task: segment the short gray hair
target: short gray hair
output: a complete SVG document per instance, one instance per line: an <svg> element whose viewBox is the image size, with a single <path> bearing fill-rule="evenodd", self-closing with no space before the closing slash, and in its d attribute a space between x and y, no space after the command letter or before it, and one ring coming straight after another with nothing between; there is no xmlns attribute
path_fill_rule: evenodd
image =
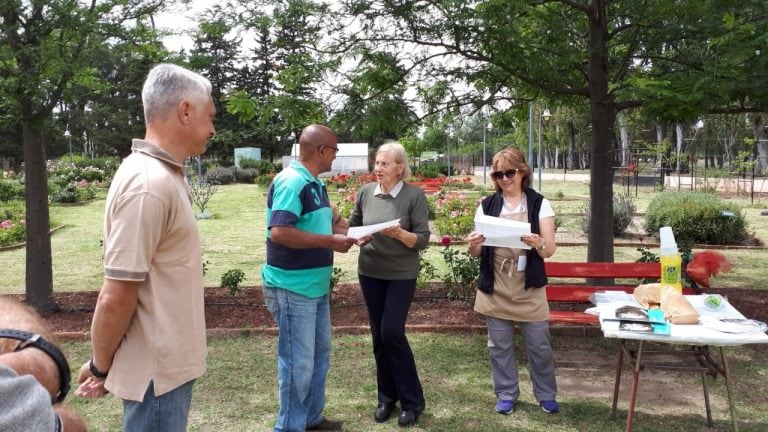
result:
<svg viewBox="0 0 768 432"><path fill-rule="evenodd" d="M400 180L405 180L411 176L411 172L410 165L407 154L403 146L398 142L389 142L380 146L376 151L376 155L386 152L390 152L393 156L396 163L402 163L404 167L403 171L400 176Z"/></svg>
<svg viewBox="0 0 768 432"><path fill-rule="evenodd" d="M168 113L172 112L181 101L186 99L195 102L203 102L208 100L211 96L212 87L210 81L201 75L179 66L167 63L163 63L152 68L147 77L142 90L142 99L146 124L163 119Z"/></svg>

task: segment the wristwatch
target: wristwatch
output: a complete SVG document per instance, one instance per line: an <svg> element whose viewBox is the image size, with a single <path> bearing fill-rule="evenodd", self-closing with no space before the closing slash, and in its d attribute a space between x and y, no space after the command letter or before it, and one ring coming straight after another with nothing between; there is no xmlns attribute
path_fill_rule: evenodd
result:
<svg viewBox="0 0 768 432"><path fill-rule="evenodd" d="M10 329L0 329L0 338L4 338L15 339L21 341L14 351L17 352L30 347L34 347L39 349L46 353L54 362L59 370L60 376L60 385L58 393L54 397L54 403L58 403L64 400L70 388L70 383L71 377L70 368L65 356L54 344L44 339L41 335L25 331Z"/></svg>
<svg viewBox="0 0 768 432"><path fill-rule="evenodd" d="M542 244L535 249L540 250L544 250L546 247L546 240L544 239L542 239Z"/></svg>
<svg viewBox="0 0 768 432"><path fill-rule="evenodd" d="M92 375L97 378L101 379L105 379L108 375L108 371L104 372L100 371L95 365L92 358L89 362L89 369Z"/></svg>

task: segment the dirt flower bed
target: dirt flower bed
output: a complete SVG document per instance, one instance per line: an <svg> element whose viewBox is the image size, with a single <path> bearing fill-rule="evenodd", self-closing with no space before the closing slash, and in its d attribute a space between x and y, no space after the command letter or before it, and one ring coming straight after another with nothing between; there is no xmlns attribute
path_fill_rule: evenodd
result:
<svg viewBox="0 0 768 432"><path fill-rule="evenodd" d="M274 321L264 305L261 287L244 287L242 293L232 296L223 288L205 288L205 308L207 327L211 329L253 329L274 327ZM418 290L409 314L408 324L426 326L484 326L483 316L473 311L471 302L453 301L447 299L445 291L440 285L436 284L430 288ZM60 332L85 332L90 330L91 320L98 292L63 292L53 294L59 311L44 315L54 330ZM334 291L332 298L331 318L333 326L342 327L368 326L368 315L358 284L340 284ZM768 290L724 289L714 289L707 291L727 296L729 301L747 317L768 323ZM573 305L556 304L553 309L584 310L588 305L579 304ZM23 299L23 294L16 297Z"/></svg>

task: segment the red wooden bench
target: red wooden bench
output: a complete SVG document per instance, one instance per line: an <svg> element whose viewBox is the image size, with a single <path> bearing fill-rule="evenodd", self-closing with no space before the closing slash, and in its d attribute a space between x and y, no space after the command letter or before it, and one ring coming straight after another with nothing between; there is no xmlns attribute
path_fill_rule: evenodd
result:
<svg viewBox="0 0 768 432"><path fill-rule="evenodd" d="M635 287L642 283L643 279L659 280L660 276L660 264L655 262L641 263L605 263L565 262L545 262L546 272L550 283L546 286L548 302L579 303L589 303L589 296L598 291L624 291L632 294ZM550 309L550 322L598 325L599 321L598 317L584 312L574 311L554 310ZM614 281L615 285L605 286L591 286L584 283L584 278L611 279L619 279ZM560 279L573 279L575 278L581 279L581 283L561 282ZM696 294L694 290L690 288L684 288L684 294Z"/></svg>

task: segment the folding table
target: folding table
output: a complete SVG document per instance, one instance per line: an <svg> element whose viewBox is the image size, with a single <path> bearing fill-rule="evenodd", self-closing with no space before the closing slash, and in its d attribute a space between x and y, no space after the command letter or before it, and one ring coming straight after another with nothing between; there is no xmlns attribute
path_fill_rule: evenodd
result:
<svg viewBox="0 0 768 432"><path fill-rule="evenodd" d="M671 334L665 335L642 332L619 330L619 322L615 320L615 309L627 305L640 306L631 295L624 293L606 293L595 293L594 300L596 307L591 311L599 313L601 329L605 338L620 339L611 415L615 418L623 365L626 360L632 367L632 380L626 424L626 432L631 431L640 372L647 368L660 368L699 373L702 379L704 398L708 425L713 426L706 375L714 377L721 375L725 380L733 430L738 432L738 428L732 392L732 383L724 347L748 344L768 343L768 336L764 333L727 333L712 329L701 324L691 325L671 325ZM703 306L706 295L685 295L686 298L702 317L744 319L743 315L726 301L720 310L712 311ZM650 350L645 346L647 342L689 346L690 350L656 349ZM660 355L680 357L685 363L654 362L652 358ZM719 352L719 359L711 355L709 347L715 347Z"/></svg>

